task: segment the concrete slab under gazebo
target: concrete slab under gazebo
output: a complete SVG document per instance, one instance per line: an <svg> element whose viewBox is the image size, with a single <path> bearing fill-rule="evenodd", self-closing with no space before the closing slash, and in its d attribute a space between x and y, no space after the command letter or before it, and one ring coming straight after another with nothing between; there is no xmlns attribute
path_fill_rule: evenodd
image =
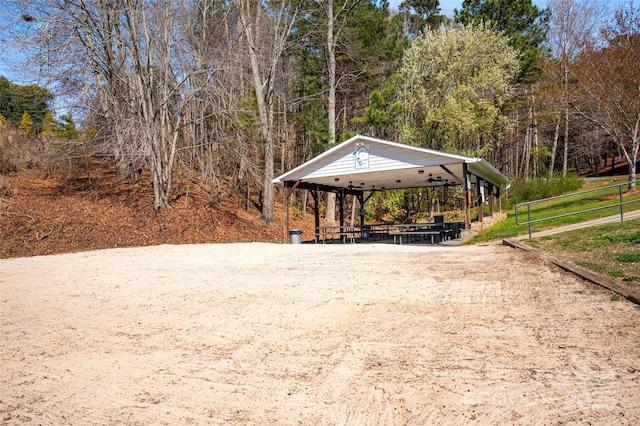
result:
<svg viewBox="0 0 640 426"><path fill-rule="evenodd" d="M315 230L320 227L319 204L319 195L320 191L336 193L340 211L340 226L344 226L344 196L353 195L358 199L360 206L360 226L364 225L364 206L373 193L379 191L425 187L462 186L465 196L465 228L470 230L471 220L471 207L478 206L478 221L483 221L484 214L483 207L484 201L488 201L488 216L501 212L500 197L501 191L509 187L509 180L493 166L483 159L427 149L361 135L357 135L347 140L274 179L273 184L283 184L285 216L284 231L284 241L289 241L289 197L295 189L309 190L315 201ZM370 194L365 199L365 192Z"/></svg>

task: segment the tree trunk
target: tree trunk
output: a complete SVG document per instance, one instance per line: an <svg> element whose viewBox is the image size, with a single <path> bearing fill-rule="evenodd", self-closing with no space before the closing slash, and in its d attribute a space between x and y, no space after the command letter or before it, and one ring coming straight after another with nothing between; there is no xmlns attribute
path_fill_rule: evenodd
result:
<svg viewBox="0 0 640 426"><path fill-rule="evenodd" d="M249 0L242 0L240 7L240 18L242 25L242 30L247 44L247 48L257 102L259 119L259 135L263 145L264 161L264 171L262 198L262 219L269 224L275 222L274 209L275 200L272 180L274 176L274 141L273 132L274 112L273 105L274 89L277 67L284 49L287 38L294 20L287 16L286 0L281 1L277 16L264 15L273 20L268 24L273 26L272 40L266 46L260 43L259 36L264 27L261 23L261 17L263 16L262 3ZM258 54L261 50L269 49L268 62L265 72L260 65ZM252 14L252 5L255 9Z"/></svg>
<svg viewBox="0 0 640 426"><path fill-rule="evenodd" d="M535 99L532 94L531 99L532 132L533 149L534 153L533 166L533 174L535 179L539 178L539 162L540 158L539 151L538 128L538 124L537 120L535 107L534 103Z"/></svg>
<svg viewBox="0 0 640 426"><path fill-rule="evenodd" d="M336 64L335 51L336 43L334 29L335 31L334 12L334 0L328 0L326 5L327 23L327 58L329 87L328 90L327 113L328 117L329 145L335 144L336 140ZM332 192L327 192L327 209L325 217L326 223L330 226L334 226L336 222L335 213L336 194Z"/></svg>
<svg viewBox="0 0 640 426"><path fill-rule="evenodd" d="M558 117L555 128L554 136L551 153L550 164L549 168L548 179L552 179L555 165L555 161L557 152L557 148L559 136L560 121L560 117Z"/></svg>
<svg viewBox="0 0 640 426"><path fill-rule="evenodd" d="M623 150L624 154L629 166L629 190L635 190L637 187L636 183L637 177L637 163L638 155L640 148L640 118L636 123L636 127L633 138L631 150L630 154L626 149Z"/></svg>
<svg viewBox="0 0 640 426"><path fill-rule="evenodd" d="M569 142L569 109L568 105L565 105L564 112L564 144L563 161L562 178L566 178L567 174L568 164Z"/></svg>

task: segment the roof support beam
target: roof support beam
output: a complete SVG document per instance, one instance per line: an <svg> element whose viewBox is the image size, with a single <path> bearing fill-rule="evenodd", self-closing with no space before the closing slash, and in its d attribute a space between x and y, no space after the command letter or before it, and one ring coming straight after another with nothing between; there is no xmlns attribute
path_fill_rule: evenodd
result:
<svg viewBox="0 0 640 426"><path fill-rule="evenodd" d="M462 178L457 176L452 172L445 166L444 165L440 165L441 168L448 174L453 178L453 180L457 182L458 184L463 185L463 176Z"/></svg>

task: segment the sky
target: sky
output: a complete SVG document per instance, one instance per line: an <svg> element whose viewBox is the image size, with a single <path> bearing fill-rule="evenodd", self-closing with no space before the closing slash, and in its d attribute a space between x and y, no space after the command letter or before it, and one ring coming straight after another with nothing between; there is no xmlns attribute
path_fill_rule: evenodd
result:
<svg viewBox="0 0 640 426"><path fill-rule="evenodd" d="M1 45L0 48L0 75L3 75L7 77L12 81L19 84L26 84L20 81L21 80L19 76L11 72L11 68L12 62L11 53L7 52L5 48L4 52ZM459 8L460 10L463 0L440 0L440 9L443 14L452 18L454 9ZM542 9L547 6L547 0L533 0L533 3ZM625 3L630 0L598 0L604 3L615 4ZM397 10L398 6L404 0L389 0L390 7ZM1 30L1 24L0 26L0 32Z"/></svg>
<svg viewBox="0 0 640 426"><path fill-rule="evenodd" d="M10 71L11 60L10 56L6 52L2 52L0 48L0 71L0 75L4 75L10 78L13 82L20 83L19 78ZM440 4L441 12L449 17L453 17L453 12L455 8L461 9L462 0L440 0ZM398 6L404 0L389 0L390 7L397 10ZM545 7L547 3L547 0L534 0L534 4L540 7Z"/></svg>
<svg viewBox="0 0 640 426"><path fill-rule="evenodd" d="M440 5L441 13L453 19L454 9L461 9L462 0L440 0ZM399 5L404 0L389 0L390 7L397 10ZM544 8L547 4L547 0L534 0L533 3L540 8Z"/></svg>

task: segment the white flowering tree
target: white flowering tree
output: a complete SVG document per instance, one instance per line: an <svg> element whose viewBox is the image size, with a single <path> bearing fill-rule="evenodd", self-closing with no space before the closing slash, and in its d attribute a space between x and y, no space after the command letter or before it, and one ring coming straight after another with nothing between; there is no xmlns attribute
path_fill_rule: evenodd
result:
<svg viewBox="0 0 640 426"><path fill-rule="evenodd" d="M442 26L415 39L405 54L399 74L401 85L398 99L406 110L401 131L401 138L404 142L425 147L470 155L484 156L498 147L509 126L509 120L503 109L504 102L513 94L513 84L519 70L519 54L511 47L507 37L482 24Z"/></svg>

